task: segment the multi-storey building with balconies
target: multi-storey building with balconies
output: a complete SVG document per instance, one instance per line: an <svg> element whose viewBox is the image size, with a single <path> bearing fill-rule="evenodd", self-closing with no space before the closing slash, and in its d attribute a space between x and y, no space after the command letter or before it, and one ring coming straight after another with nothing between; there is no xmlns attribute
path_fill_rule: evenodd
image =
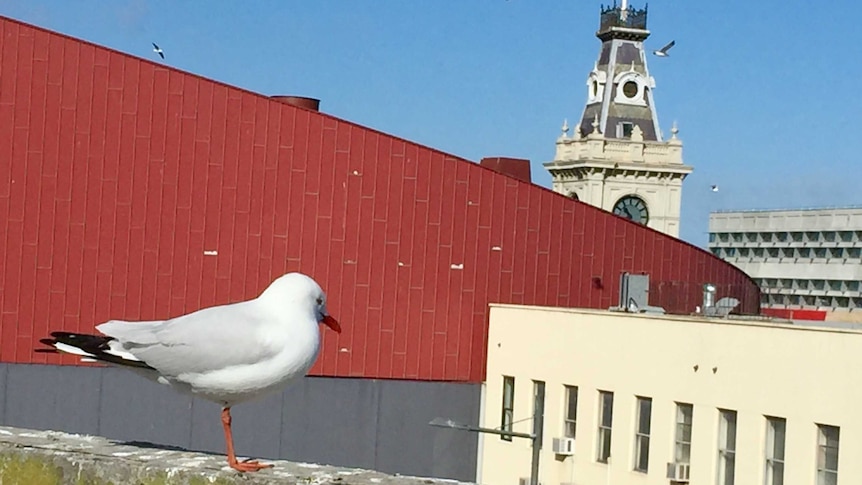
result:
<svg viewBox="0 0 862 485"><path fill-rule="evenodd" d="M746 272L760 285L762 293L762 305L768 312L799 309L819 311L821 316L828 320L862 321L862 207L841 208L718 212L710 214L709 229L709 248L713 254L726 260Z"/></svg>

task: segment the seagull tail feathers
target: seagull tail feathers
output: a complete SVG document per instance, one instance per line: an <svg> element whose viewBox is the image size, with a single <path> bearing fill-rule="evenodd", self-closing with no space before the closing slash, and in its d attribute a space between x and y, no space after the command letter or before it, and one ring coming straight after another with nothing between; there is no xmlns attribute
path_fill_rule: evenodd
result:
<svg viewBox="0 0 862 485"><path fill-rule="evenodd" d="M115 338L95 335L64 332L51 332L51 338L40 339L40 343L53 348L45 349L36 349L37 352L56 353L66 353L80 356L83 362L100 361L121 366L153 369L144 362L137 359L129 353L118 349L111 342L116 342Z"/></svg>

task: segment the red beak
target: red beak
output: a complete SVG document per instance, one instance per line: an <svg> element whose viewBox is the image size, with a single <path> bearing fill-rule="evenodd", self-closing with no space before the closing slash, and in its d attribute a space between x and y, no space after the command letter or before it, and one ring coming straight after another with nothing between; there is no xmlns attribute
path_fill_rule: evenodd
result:
<svg viewBox="0 0 862 485"><path fill-rule="evenodd" d="M340 325L335 318L329 315L326 315L321 322L322 323L329 327L336 332L339 333L342 331Z"/></svg>

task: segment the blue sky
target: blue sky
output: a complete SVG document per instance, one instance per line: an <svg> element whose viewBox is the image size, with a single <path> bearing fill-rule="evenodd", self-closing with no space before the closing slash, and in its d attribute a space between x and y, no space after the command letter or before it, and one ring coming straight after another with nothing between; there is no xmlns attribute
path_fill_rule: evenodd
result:
<svg viewBox="0 0 862 485"><path fill-rule="evenodd" d="M150 41L161 45L171 66L264 94L293 94L320 98L325 112L476 161L485 156L511 156L531 159L534 182L550 187L550 177L540 164L553 158L554 143L564 118L578 119L586 99L585 80L597 57L600 42L595 38L600 2L591 0L295 0L243 2L215 0L188 2L148 0L0 0L0 13L138 56L153 58ZM661 126L667 134L674 119L679 123L685 162L696 169L684 183L681 238L698 245L705 245L709 211L727 209L862 205L858 184L862 149L862 44L858 41L859 9L849 0L827 2L718 0L710 2L655 0L649 2L649 50L676 39L670 59L650 58L650 69L657 82L655 95ZM711 183L720 185L719 193L709 191Z"/></svg>

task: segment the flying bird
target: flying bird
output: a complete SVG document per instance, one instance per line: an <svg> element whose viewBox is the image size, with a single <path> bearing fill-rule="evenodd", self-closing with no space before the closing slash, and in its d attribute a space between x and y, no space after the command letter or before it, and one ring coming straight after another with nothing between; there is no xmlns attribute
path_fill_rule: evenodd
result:
<svg viewBox="0 0 862 485"><path fill-rule="evenodd" d="M711 191L714 192L718 192L719 190L719 189L718 185L711 185L710 188Z"/></svg>
<svg viewBox="0 0 862 485"><path fill-rule="evenodd" d="M153 47L153 51L159 55L162 59L165 59L165 56L163 51L156 43L152 43Z"/></svg>
<svg viewBox="0 0 862 485"><path fill-rule="evenodd" d="M668 52L675 44L675 40L673 40L667 44L659 50L653 51L653 54L659 57L667 57L669 56Z"/></svg>
<svg viewBox="0 0 862 485"><path fill-rule="evenodd" d="M81 356L83 361L99 361L126 368L151 380L179 391L215 402L222 406L221 419L224 431L228 465L242 472L256 471L273 466L253 460L238 461L233 447L230 410L232 406L282 389L296 378L304 376L316 361L320 347L319 322L340 333L341 326L327 311L325 293L312 278L300 273L288 273L276 279L257 298L231 304L210 307L164 321L133 322L114 320L95 326L102 335L82 334L57 331L40 342L54 348L38 350L44 352L62 352Z"/></svg>

